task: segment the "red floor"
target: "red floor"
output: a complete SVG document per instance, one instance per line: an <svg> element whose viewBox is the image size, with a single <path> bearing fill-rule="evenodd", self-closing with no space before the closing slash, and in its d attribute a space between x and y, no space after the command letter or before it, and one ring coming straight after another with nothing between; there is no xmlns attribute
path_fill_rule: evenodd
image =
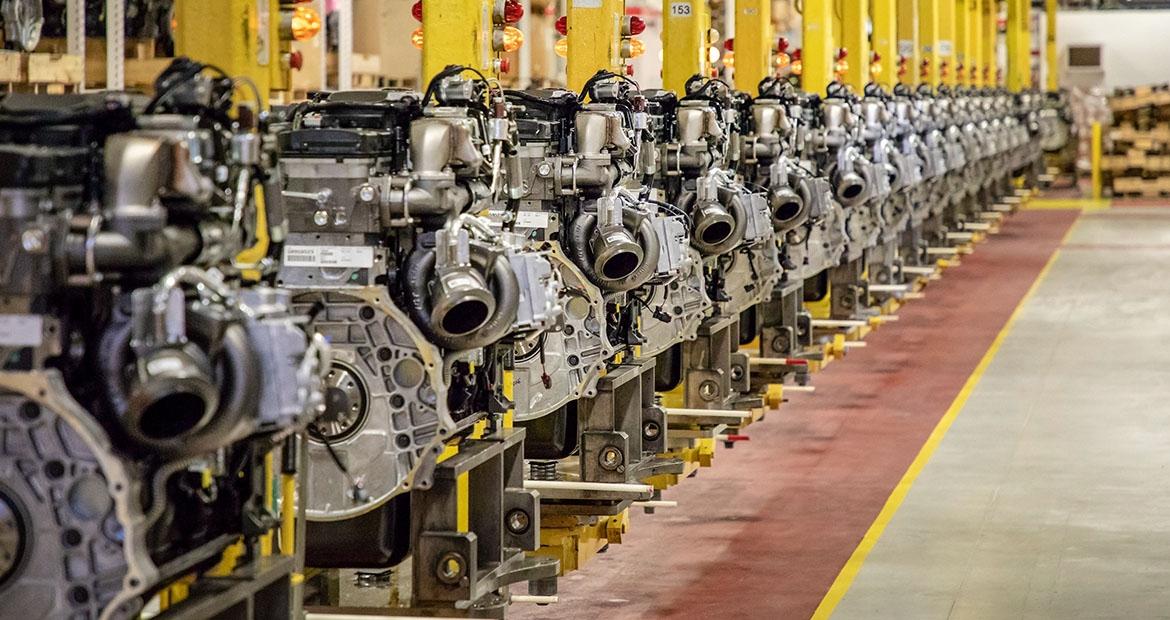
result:
<svg viewBox="0 0 1170 620"><path fill-rule="evenodd" d="M906 305L897 321L869 335L867 348L856 350L815 377L816 394L793 394L787 405L747 431L752 440L718 452L713 466L665 494L680 504L652 515L631 514L631 533L583 569L560 580L560 602L549 607L513 606L513 618L767 618L806 618L810 616L927 437L1078 214L1074 211L1025 211L1012 217L1003 231L963 260L963 265L928 287L926 298Z"/></svg>

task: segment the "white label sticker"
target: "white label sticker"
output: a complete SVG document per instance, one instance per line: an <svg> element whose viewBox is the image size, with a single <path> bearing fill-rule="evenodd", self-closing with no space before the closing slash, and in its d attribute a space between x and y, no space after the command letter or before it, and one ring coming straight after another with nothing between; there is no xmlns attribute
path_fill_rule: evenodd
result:
<svg viewBox="0 0 1170 620"><path fill-rule="evenodd" d="M547 228L549 224L549 213L541 211L519 211L516 215L515 226L522 228Z"/></svg>
<svg viewBox="0 0 1170 620"><path fill-rule="evenodd" d="M690 2L671 2L669 14L672 17L690 17L692 14L692 6Z"/></svg>
<svg viewBox="0 0 1170 620"><path fill-rule="evenodd" d="M352 246L285 246L284 251L284 265L291 267L328 267L371 268L374 263L374 251L372 247Z"/></svg>
<svg viewBox="0 0 1170 620"><path fill-rule="evenodd" d="M43 317L38 315L14 314L0 315L0 345L5 346L33 347L42 345L43 339Z"/></svg>
<svg viewBox="0 0 1170 620"><path fill-rule="evenodd" d="M948 40L940 40L938 44L939 50L939 54L943 56L948 56L952 55L953 51L953 45L952 41Z"/></svg>
<svg viewBox="0 0 1170 620"><path fill-rule="evenodd" d="M587 9L601 8L602 4L602 0L572 0L571 3L572 8L589 8Z"/></svg>
<svg viewBox="0 0 1170 620"><path fill-rule="evenodd" d="M898 55L908 58L913 55L914 49L914 40L898 40Z"/></svg>

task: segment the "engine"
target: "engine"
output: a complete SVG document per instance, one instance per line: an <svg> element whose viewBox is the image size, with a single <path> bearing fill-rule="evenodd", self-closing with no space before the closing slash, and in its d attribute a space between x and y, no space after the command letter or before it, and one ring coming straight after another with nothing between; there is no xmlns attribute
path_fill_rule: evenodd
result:
<svg viewBox="0 0 1170 620"><path fill-rule="evenodd" d="M51 96L11 94L0 101L0 233L11 249L5 255L0 342L5 362L0 375L0 418L6 439L0 450L1 595L5 603L34 617L135 618L152 594L183 575L231 574L232 563L213 569L227 546L244 541L234 566L261 566L260 539L275 530L278 505L265 486L265 456L314 418L321 403L321 372L328 361L328 346L307 334L286 293L264 283L263 242L274 235L264 224L262 198L271 166L270 148L253 113L230 113L235 81L180 58L159 79L153 100L120 93ZM262 565L287 581L294 568L290 557Z"/></svg>

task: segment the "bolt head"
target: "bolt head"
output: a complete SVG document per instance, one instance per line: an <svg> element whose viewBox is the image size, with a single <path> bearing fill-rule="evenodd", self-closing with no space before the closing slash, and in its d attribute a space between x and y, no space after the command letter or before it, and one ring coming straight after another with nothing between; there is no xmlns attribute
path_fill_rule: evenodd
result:
<svg viewBox="0 0 1170 620"><path fill-rule="evenodd" d="M720 390L716 382L712 380L706 380L701 383L699 387L699 395L705 400L712 400L718 396L719 396Z"/></svg>
<svg viewBox="0 0 1170 620"><path fill-rule="evenodd" d="M318 210L314 212L313 219L314 223L319 226L324 226L328 224L329 220L329 214L324 210Z"/></svg>
<svg viewBox="0 0 1170 620"><path fill-rule="evenodd" d="M656 421L649 421L644 424L643 431L643 437L648 440L655 440L661 435L661 427Z"/></svg>
<svg viewBox="0 0 1170 620"><path fill-rule="evenodd" d="M621 465L623 458L622 452L617 448L612 446L608 446L601 451L599 455L599 463L602 468L609 470L615 470Z"/></svg>
<svg viewBox="0 0 1170 620"><path fill-rule="evenodd" d="M363 185L359 190L359 199L364 202L372 202L376 196L376 189L371 185Z"/></svg>
<svg viewBox="0 0 1170 620"><path fill-rule="evenodd" d="M514 534L522 534L528 531L531 524L531 519L528 513L520 509L514 509L507 514L506 523L509 530Z"/></svg>
<svg viewBox="0 0 1170 620"><path fill-rule="evenodd" d="M22 234L21 239L23 249L27 252L37 254L44 252L48 244L47 237L45 231L37 228L25 230Z"/></svg>

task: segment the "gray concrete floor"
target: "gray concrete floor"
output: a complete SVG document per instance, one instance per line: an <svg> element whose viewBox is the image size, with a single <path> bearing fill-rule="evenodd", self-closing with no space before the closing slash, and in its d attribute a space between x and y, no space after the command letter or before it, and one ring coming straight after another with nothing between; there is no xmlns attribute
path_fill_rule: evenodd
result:
<svg viewBox="0 0 1170 620"><path fill-rule="evenodd" d="M1025 306L999 352L869 556L833 617L838 618L981 618L1170 618L1170 208L1130 208L1083 215L1045 280Z"/></svg>

